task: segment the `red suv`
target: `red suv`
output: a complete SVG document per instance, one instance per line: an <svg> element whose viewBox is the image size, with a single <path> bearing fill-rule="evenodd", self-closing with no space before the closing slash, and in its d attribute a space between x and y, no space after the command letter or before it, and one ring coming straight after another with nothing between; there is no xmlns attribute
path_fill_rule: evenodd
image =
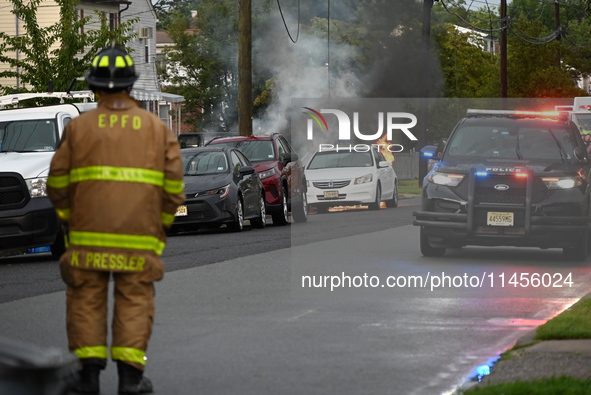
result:
<svg viewBox="0 0 591 395"><path fill-rule="evenodd" d="M265 188L266 212L271 215L274 225L287 225L290 211L295 222L306 222L308 218L308 208L306 196L306 183L303 164L285 137L276 133L269 136L244 136L215 138L207 143L207 145L221 144L237 148L252 162Z"/></svg>

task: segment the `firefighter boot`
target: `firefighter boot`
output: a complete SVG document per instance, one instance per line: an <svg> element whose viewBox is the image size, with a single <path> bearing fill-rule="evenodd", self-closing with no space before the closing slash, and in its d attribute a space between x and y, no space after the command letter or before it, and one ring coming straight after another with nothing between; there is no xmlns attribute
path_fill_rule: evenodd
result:
<svg viewBox="0 0 591 395"><path fill-rule="evenodd" d="M74 385L72 389L76 394L98 394L100 390L100 385L99 381L100 371L104 369L106 362L105 360L91 358L86 359L81 359L82 367L79 373L79 380Z"/></svg>
<svg viewBox="0 0 591 395"><path fill-rule="evenodd" d="M153 387L151 381L147 378L143 376L143 371L131 365L121 361L117 361L117 366L119 381L118 390L119 394L138 394L153 393Z"/></svg>

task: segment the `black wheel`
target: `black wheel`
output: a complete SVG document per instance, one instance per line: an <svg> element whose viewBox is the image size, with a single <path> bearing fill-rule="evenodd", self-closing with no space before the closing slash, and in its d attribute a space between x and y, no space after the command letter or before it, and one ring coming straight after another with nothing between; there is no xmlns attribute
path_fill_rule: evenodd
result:
<svg viewBox="0 0 591 395"><path fill-rule="evenodd" d="M296 205L297 206L292 209L292 213L294 221L298 223L303 222L307 222L308 218L308 211L307 196L306 191L303 191L302 194L301 202Z"/></svg>
<svg viewBox="0 0 591 395"><path fill-rule="evenodd" d="M376 194L376 198L375 202L371 203L368 205L370 210L378 210L380 209L381 201L381 185L379 184L377 185Z"/></svg>
<svg viewBox="0 0 591 395"><path fill-rule="evenodd" d="M237 201L236 208L236 216L235 221L228 224L227 226L229 230L235 232L239 232L243 230L244 226L244 217L242 201L240 197L239 196Z"/></svg>
<svg viewBox="0 0 591 395"><path fill-rule="evenodd" d="M287 190L284 188L282 188L281 195L281 203L282 207L280 212L274 213L272 215L273 224L281 226L288 224L288 216L289 214L287 200Z"/></svg>
<svg viewBox="0 0 591 395"><path fill-rule="evenodd" d="M563 248L563 253L568 260L573 261L581 262L586 261L588 256L589 242L589 232L585 230L581 235L579 240L575 247L569 248Z"/></svg>
<svg viewBox="0 0 591 395"><path fill-rule="evenodd" d="M261 196L259 200L259 216L250 220L251 226L254 228L261 229L265 228L266 224L266 216L265 201L263 196Z"/></svg>
<svg viewBox="0 0 591 395"><path fill-rule="evenodd" d="M421 226L420 233L420 248L422 256L431 257L439 257L444 255L446 251L446 248L432 247L430 244L423 228Z"/></svg>
<svg viewBox="0 0 591 395"><path fill-rule="evenodd" d="M64 230L62 225L60 223L60 228L57 235L56 236L55 242L50 246L50 250L53 258L58 260L61 256L66 250L65 239L65 235Z"/></svg>
<svg viewBox="0 0 591 395"><path fill-rule="evenodd" d="M398 198L399 200L398 194L398 190L396 182L394 185L394 190L392 199L386 201L386 207L389 208L394 208L398 206Z"/></svg>

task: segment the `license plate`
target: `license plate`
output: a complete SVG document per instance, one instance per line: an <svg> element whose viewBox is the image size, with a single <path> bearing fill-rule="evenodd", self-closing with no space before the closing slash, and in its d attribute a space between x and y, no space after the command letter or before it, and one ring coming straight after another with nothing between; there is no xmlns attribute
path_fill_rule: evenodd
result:
<svg viewBox="0 0 591 395"><path fill-rule="evenodd" d="M339 195L338 191L325 191L324 194L324 198L331 199L338 199Z"/></svg>
<svg viewBox="0 0 591 395"><path fill-rule="evenodd" d="M187 216L188 214L187 206L185 205L183 205L178 207L176 212L175 215L176 216Z"/></svg>
<svg viewBox="0 0 591 395"><path fill-rule="evenodd" d="M510 212L487 212L487 225L492 226L514 226L514 213Z"/></svg>

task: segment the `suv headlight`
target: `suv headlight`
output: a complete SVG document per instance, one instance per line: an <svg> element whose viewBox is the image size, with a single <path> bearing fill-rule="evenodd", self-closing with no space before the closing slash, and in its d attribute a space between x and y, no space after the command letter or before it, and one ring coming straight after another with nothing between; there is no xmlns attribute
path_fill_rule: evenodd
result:
<svg viewBox="0 0 591 395"><path fill-rule="evenodd" d="M439 185L443 185L453 187L457 186L464 178L464 174L457 174L437 172L433 172L428 176L428 180L433 183Z"/></svg>
<svg viewBox="0 0 591 395"><path fill-rule="evenodd" d="M579 186L583 183L580 178L572 177L543 177L542 180L548 189L571 189Z"/></svg>
<svg viewBox="0 0 591 395"><path fill-rule="evenodd" d="M275 169L273 168L266 170L259 173L258 173L260 180L268 178L274 175L275 173Z"/></svg>
<svg viewBox="0 0 591 395"><path fill-rule="evenodd" d="M354 185L355 185L372 182L373 176L371 173L363 176L359 177L354 180Z"/></svg>
<svg viewBox="0 0 591 395"><path fill-rule="evenodd" d="M47 197L47 188L46 186L47 182L47 177L43 178L26 179L25 181L31 198L42 197Z"/></svg>

